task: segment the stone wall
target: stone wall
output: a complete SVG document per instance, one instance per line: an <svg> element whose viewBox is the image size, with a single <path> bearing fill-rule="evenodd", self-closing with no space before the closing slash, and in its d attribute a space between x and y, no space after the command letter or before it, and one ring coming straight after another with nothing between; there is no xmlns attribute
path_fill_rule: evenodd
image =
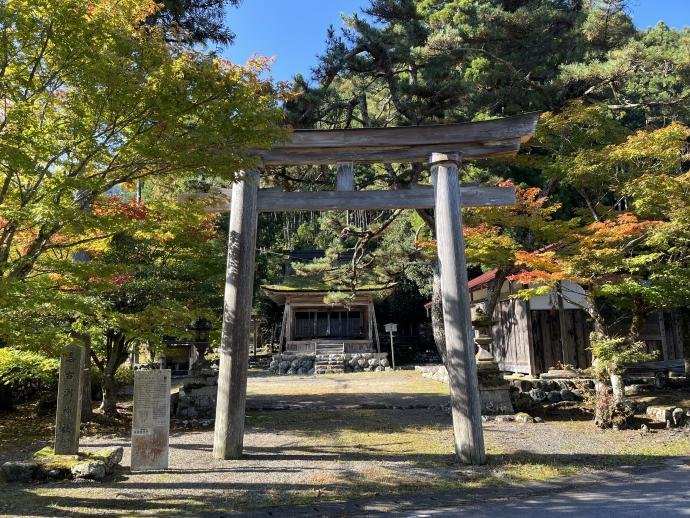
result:
<svg viewBox="0 0 690 518"><path fill-rule="evenodd" d="M362 372L383 371L391 368L388 358L388 353L340 353L319 355L309 354L296 354L288 352L274 355L268 369L272 374L285 375L311 375L316 373L315 365L320 362L328 362L332 365L335 362L342 365L343 372Z"/></svg>
<svg viewBox="0 0 690 518"><path fill-rule="evenodd" d="M389 368L388 353L347 353L344 355L345 367L345 372L358 372L383 371Z"/></svg>
<svg viewBox="0 0 690 518"><path fill-rule="evenodd" d="M480 370L480 387L481 411L483 416L508 415L515 413L513 407L510 396L509 384L501 379L497 380L489 378L482 384L482 376ZM426 366L415 366L415 370L421 372L423 377L449 385L448 374L444 365L428 365Z"/></svg>
<svg viewBox="0 0 690 518"><path fill-rule="evenodd" d="M315 359L315 354L305 354L283 353L274 355L268 369L272 374L287 375L313 375L315 371L314 367Z"/></svg>
<svg viewBox="0 0 690 518"><path fill-rule="evenodd" d="M588 393L594 389L594 381L590 379L570 377L572 378L532 379L516 379L511 381L511 385L516 388L516 398L522 398L524 401L529 402L528 397L534 402L539 403L558 403L562 401L581 401Z"/></svg>
<svg viewBox="0 0 690 518"><path fill-rule="evenodd" d="M444 365L430 365L420 366L415 366L415 370L421 373L423 377L447 384L449 384L448 374L446 369Z"/></svg>
<svg viewBox="0 0 690 518"><path fill-rule="evenodd" d="M556 403L562 401L573 401L582 400L586 392L594 388L594 381L588 378L562 377L564 378L529 379L525 378L510 380L513 392L523 395L538 403ZM416 366L415 370L420 371L424 377L448 384L448 375L446 369L443 365L428 365L426 366Z"/></svg>

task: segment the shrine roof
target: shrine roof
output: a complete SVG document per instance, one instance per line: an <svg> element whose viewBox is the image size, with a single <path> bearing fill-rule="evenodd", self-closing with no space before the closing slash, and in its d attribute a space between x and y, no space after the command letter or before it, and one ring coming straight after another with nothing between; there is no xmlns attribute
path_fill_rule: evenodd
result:
<svg viewBox="0 0 690 518"><path fill-rule="evenodd" d="M349 289L341 289L329 287L325 282L297 280L302 278L292 276L282 284L270 285L262 285L261 290L268 298L279 304L284 304L286 300L287 296L311 296L320 295L325 296L329 293L348 293L354 291L355 294L362 295L370 294L376 297L386 297L389 293L396 285L396 283L386 284L364 284L357 287L353 290Z"/></svg>

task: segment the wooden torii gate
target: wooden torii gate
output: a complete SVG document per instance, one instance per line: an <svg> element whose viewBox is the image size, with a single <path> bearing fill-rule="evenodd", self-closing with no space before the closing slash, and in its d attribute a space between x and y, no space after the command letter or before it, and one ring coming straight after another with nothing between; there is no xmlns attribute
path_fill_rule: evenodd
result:
<svg viewBox="0 0 690 518"><path fill-rule="evenodd" d="M481 187L459 187L458 166L461 159L473 160L512 155L534 134L539 114L531 113L515 117L472 123L413 127L337 130L298 130L291 133L291 141L260 154L265 166L337 164L337 192L284 192L274 189L259 189L259 172L244 171L233 185L231 195L229 237L213 455L220 459L234 459L242 456L244 432L248 358L258 212L294 211L416 209L435 209L436 235L441 279L442 299L455 446L458 457L465 463L478 464L486 462L480 408L480 397L476 369L461 213L461 207L510 205L516 202L513 188ZM428 161L431 167L433 187L416 186L409 189L381 191L353 191L352 163L407 163Z"/></svg>

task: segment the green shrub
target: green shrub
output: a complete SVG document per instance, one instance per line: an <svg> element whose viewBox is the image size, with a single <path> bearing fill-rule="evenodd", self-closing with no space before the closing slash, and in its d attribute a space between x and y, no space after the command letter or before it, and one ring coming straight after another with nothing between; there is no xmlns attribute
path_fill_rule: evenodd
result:
<svg viewBox="0 0 690 518"><path fill-rule="evenodd" d="M115 374L115 379L119 387L130 385L134 384L134 371L132 368L125 366L120 366Z"/></svg>
<svg viewBox="0 0 690 518"><path fill-rule="evenodd" d="M618 337L608 338L594 332L590 334L590 349L599 369L604 371L595 373L601 378L605 379L611 374L621 373L626 366L634 363L651 361L655 360L657 356L656 352L650 353L647 352L645 343L640 341L634 342L627 337Z"/></svg>
<svg viewBox="0 0 690 518"><path fill-rule="evenodd" d="M55 388L58 380L59 370L59 360L45 357L41 354L9 348L0 348L0 386L6 390L1 391L4 395L0 406L5 407L11 406L12 402L16 402L30 398L39 392Z"/></svg>
<svg viewBox="0 0 690 518"><path fill-rule="evenodd" d="M28 381L39 381L48 384L57 383L59 372L59 360L46 357L38 353L28 352L10 348L0 348L0 383L7 385L11 385Z"/></svg>

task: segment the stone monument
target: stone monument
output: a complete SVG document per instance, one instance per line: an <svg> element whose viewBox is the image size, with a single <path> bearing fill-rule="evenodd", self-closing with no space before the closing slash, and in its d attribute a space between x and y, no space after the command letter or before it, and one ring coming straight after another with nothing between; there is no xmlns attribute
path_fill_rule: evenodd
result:
<svg viewBox="0 0 690 518"><path fill-rule="evenodd" d="M168 465L170 409L171 369L163 370L140 370L135 372L134 383L132 437L131 458L131 471L151 471L167 469Z"/></svg>
<svg viewBox="0 0 690 518"><path fill-rule="evenodd" d="M65 347L61 355L58 390L54 450L55 455L74 455L78 454L81 413L81 405L84 353L84 349L76 344L72 344Z"/></svg>

